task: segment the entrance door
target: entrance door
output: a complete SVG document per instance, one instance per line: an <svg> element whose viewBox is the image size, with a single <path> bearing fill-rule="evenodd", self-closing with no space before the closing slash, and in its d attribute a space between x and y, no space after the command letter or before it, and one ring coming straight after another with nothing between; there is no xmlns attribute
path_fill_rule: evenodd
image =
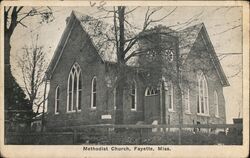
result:
<svg viewBox="0 0 250 158"><path fill-rule="evenodd" d="M147 124L151 124L153 121L158 120L159 120L160 116L160 100L159 91L151 87L152 88L147 88L145 92L144 100L145 112L144 111L145 115L145 121Z"/></svg>

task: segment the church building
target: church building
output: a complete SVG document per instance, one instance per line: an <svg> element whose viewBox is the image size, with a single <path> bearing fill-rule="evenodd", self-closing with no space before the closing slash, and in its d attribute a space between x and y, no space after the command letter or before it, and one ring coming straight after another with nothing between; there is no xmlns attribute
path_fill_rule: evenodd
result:
<svg viewBox="0 0 250 158"><path fill-rule="evenodd" d="M131 59L126 66L126 70L122 100L123 104L122 112L123 124L179 124L181 118L183 124L220 124L225 123L226 119L225 108L225 101L222 88L230 85L223 71L222 67L210 40L204 24L202 23L176 31L161 25L152 28L140 33L136 49L140 50L141 54ZM46 73L49 84L48 104L46 120L46 129L85 125L102 124L115 124L116 112L117 109L116 105L116 83L119 78L118 73L115 52L115 46L110 39L112 28L109 24L96 20L89 16L73 11L66 20L67 24L50 64Z"/></svg>

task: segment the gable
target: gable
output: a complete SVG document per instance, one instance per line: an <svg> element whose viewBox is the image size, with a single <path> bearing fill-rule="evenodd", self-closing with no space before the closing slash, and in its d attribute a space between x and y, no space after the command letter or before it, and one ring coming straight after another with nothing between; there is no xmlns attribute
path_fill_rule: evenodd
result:
<svg viewBox="0 0 250 158"><path fill-rule="evenodd" d="M206 31L206 29L204 25L200 28L200 30L188 53L184 60L183 65L185 64L187 58L190 56L195 55L192 53L194 52L196 53L195 56L201 60L209 62L209 65L205 65L205 62L203 66L211 66L215 70L218 77L220 81L223 86L228 86L230 85L226 77L219 60L216 54L212 44ZM194 65L196 65L195 61L192 61Z"/></svg>
<svg viewBox="0 0 250 158"><path fill-rule="evenodd" d="M116 44L114 34L114 29L111 25L106 23L103 21L99 20L87 15L85 15L76 11L72 11L73 14L76 18L83 30L87 33L90 38L92 43L97 51L99 55L102 59L103 61L112 62L116 62L116 56L115 52L116 48Z"/></svg>
<svg viewBox="0 0 250 158"><path fill-rule="evenodd" d="M205 26L203 26L201 30L202 39L203 39L207 49L210 54L212 58L212 61L216 70L221 81L223 86L230 86L230 85L224 72L221 65L217 55L216 54L216 53L210 39L206 30Z"/></svg>
<svg viewBox="0 0 250 158"><path fill-rule="evenodd" d="M187 57L197 38L199 34L202 27L203 27L203 23L195 25L186 28L177 32L176 35L178 36L179 46L179 50L180 56L182 60L182 62L185 62L185 60Z"/></svg>
<svg viewBox="0 0 250 158"><path fill-rule="evenodd" d="M46 72L46 74L49 80L51 78L58 64L61 60L62 56L64 55L65 51L65 48L68 47L69 41L71 44L69 47L71 47L71 49L76 49L74 48L80 45L83 46L85 43L85 47L91 49L92 49L91 54L87 54L88 55L94 57L99 61L103 61L101 57L98 54L98 53L92 43L88 35L82 28L79 22L74 15L73 12L72 12L65 29L58 44L50 63ZM83 57L84 56L86 52L89 53L89 51L85 51L84 53L84 47L80 49L79 48L79 53L83 53L81 54L79 54L77 58L79 59ZM74 56L73 54L70 54L70 49L65 53L69 53L70 55L67 57L63 57L66 58L70 58L70 56L71 55ZM72 43L72 38L74 43L73 45ZM75 39L78 38L77 40Z"/></svg>

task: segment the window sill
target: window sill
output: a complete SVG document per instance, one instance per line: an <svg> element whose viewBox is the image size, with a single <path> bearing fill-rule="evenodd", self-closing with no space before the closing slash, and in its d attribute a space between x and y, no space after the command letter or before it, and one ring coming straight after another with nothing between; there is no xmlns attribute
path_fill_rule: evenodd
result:
<svg viewBox="0 0 250 158"><path fill-rule="evenodd" d="M185 114L189 114L187 115L193 114L191 112L187 111L185 111Z"/></svg>
<svg viewBox="0 0 250 158"><path fill-rule="evenodd" d="M131 109L132 112L136 112L138 110L134 109Z"/></svg>
<svg viewBox="0 0 250 158"><path fill-rule="evenodd" d="M56 112L53 114L58 115L59 115L59 112Z"/></svg>
<svg viewBox="0 0 250 158"><path fill-rule="evenodd" d="M210 115L209 114L197 113L198 116L210 117Z"/></svg>
<svg viewBox="0 0 250 158"><path fill-rule="evenodd" d="M82 111L80 110L75 110L71 111L67 111L66 113L77 113ZM59 113L58 112L58 114L59 114Z"/></svg>
<svg viewBox="0 0 250 158"><path fill-rule="evenodd" d="M151 95L144 95L147 97L157 96L159 94L153 94Z"/></svg>
<svg viewBox="0 0 250 158"><path fill-rule="evenodd" d="M168 109L169 112L177 112L172 109Z"/></svg>
<svg viewBox="0 0 250 158"><path fill-rule="evenodd" d="M215 115L216 118L221 118L217 115Z"/></svg>
<svg viewBox="0 0 250 158"><path fill-rule="evenodd" d="M74 110L72 111L68 111L65 113L73 113L77 111Z"/></svg>
<svg viewBox="0 0 250 158"><path fill-rule="evenodd" d="M95 107L91 107L90 110L94 111L98 108Z"/></svg>

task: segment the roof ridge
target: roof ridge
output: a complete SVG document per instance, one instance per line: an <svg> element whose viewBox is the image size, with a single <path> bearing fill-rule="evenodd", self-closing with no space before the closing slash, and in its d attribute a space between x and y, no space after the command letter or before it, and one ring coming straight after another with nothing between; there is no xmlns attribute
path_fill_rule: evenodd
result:
<svg viewBox="0 0 250 158"><path fill-rule="evenodd" d="M72 13L77 16L78 14L79 16L79 14L84 16L88 16L88 15L78 11L74 10L72 10Z"/></svg>
<svg viewBox="0 0 250 158"><path fill-rule="evenodd" d="M205 26L203 22L197 24L195 24L182 29L183 30L176 31L179 32L192 28L193 27L195 27L200 26L200 30L203 26Z"/></svg>

